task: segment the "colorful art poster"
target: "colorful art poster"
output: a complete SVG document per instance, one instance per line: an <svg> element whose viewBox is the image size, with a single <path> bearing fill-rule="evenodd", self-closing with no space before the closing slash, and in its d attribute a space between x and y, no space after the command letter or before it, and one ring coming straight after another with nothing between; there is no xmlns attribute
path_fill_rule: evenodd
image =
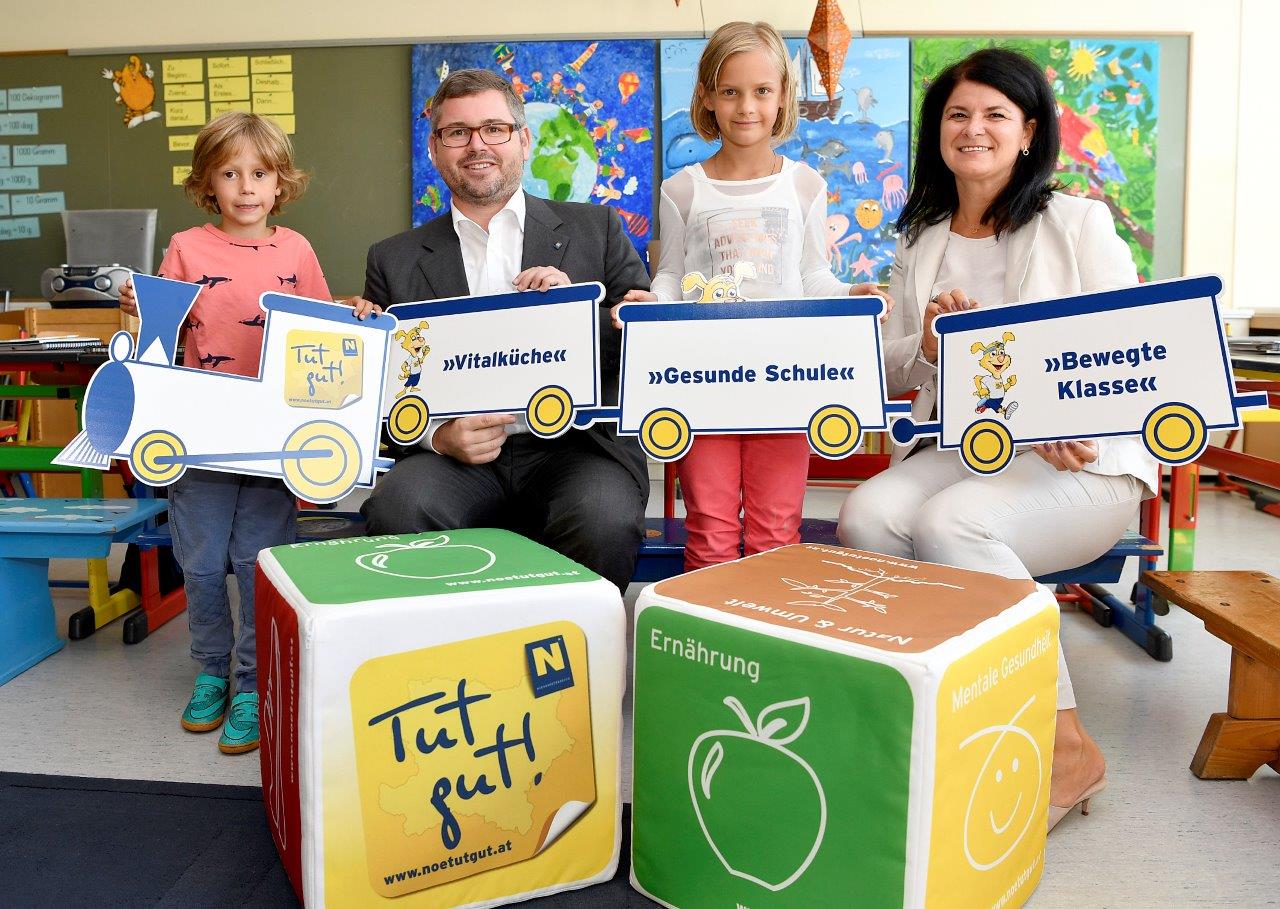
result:
<svg viewBox="0 0 1280 909"><path fill-rule="evenodd" d="M1017 38L995 39L916 38L912 46L913 110L917 110L931 79L952 63L981 48L999 46L1024 53L1042 67L1058 101L1061 142L1058 177L1067 192L1104 201L1110 210L1120 236L1128 243L1142 280L1151 280L1154 242L1158 124L1159 42L1122 39Z"/></svg>
<svg viewBox="0 0 1280 909"><path fill-rule="evenodd" d="M651 233L653 187L654 91L654 43L650 41L584 41L436 44L415 45L411 57L413 153L413 223L416 227L449 210L450 192L428 156L428 138L432 125L428 101L448 72L466 68L489 68L509 80L523 99L532 139L531 159L526 165L523 184L526 191L544 199L607 204L617 208L630 238L643 258Z"/></svg>
<svg viewBox="0 0 1280 909"><path fill-rule="evenodd" d="M910 44L906 38L853 39L833 98L829 99L805 38L786 41L797 70L801 118L794 136L777 148L779 154L808 163L826 179L828 192L827 253L833 272L844 281L888 283L896 241L893 225L906 200L910 162L909 132ZM660 46L662 171L664 180L686 166L707 159L719 145L702 140L692 129L689 112L699 58L706 42L700 39L662 41Z"/></svg>

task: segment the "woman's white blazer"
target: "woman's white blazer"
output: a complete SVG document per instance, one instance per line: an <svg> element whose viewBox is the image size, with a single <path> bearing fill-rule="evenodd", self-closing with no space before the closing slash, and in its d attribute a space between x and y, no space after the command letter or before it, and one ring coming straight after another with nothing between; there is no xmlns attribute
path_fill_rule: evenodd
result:
<svg viewBox="0 0 1280 909"><path fill-rule="evenodd" d="M1008 234L1004 295L1006 303L1045 300L1136 285L1139 279L1127 245L1118 235L1109 211L1103 202L1055 192L1047 207L1024 226ZM884 328L886 383L890 399L919 387L911 412L916 423L930 420L937 397L937 368L920 355L923 314L940 269L949 234L949 219L924 229L910 247L899 237L889 291L897 303ZM1084 469L1103 475L1133 475L1154 495L1158 464L1138 438L1098 438L1099 458ZM915 443L894 447L893 462L903 459Z"/></svg>

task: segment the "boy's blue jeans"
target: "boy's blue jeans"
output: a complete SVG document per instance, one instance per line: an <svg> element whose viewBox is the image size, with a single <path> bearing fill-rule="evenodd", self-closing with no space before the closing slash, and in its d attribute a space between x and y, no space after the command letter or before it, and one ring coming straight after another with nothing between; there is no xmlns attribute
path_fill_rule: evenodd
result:
<svg viewBox="0 0 1280 909"><path fill-rule="evenodd" d="M229 679L233 646L237 658L234 692L254 692L257 686L254 614L255 567L258 554L264 548L294 543L296 539L296 499L279 479L190 470L169 487L169 515L174 553L184 573L192 656L207 674ZM233 626L226 581L229 568L235 575L239 590L240 614L239 629L233 643Z"/></svg>

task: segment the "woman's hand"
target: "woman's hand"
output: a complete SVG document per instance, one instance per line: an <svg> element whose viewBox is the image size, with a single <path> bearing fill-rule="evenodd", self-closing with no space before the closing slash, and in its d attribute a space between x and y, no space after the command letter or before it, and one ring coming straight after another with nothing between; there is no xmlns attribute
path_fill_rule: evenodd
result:
<svg viewBox="0 0 1280 909"><path fill-rule="evenodd" d="M120 288L119 305L122 312L127 315L136 317L138 315L136 294L131 279L124 281Z"/></svg>
<svg viewBox="0 0 1280 909"><path fill-rule="evenodd" d="M876 283L863 283L850 286L849 296L874 295L882 297L885 302L885 308L879 320L882 324L886 322L895 305L893 297Z"/></svg>
<svg viewBox="0 0 1280 909"><path fill-rule="evenodd" d="M612 322L615 328L620 329L623 327L618 314L620 308L624 303L643 302L657 302L657 297L652 292L638 289L634 289L627 292L620 303L612 307L610 311Z"/></svg>
<svg viewBox="0 0 1280 909"><path fill-rule="evenodd" d="M938 339L932 332L933 321L939 315L951 312L958 312L979 307L979 302L969 298L961 289L957 288L951 291L938 294L930 301L925 310L923 318L923 332L921 342L921 353L930 363L936 363L938 355Z"/></svg>
<svg viewBox="0 0 1280 909"><path fill-rule="evenodd" d="M1072 441L1044 443L1034 446L1035 452L1059 471L1079 472L1086 464L1095 462L1099 456L1097 442L1092 440L1070 440Z"/></svg>

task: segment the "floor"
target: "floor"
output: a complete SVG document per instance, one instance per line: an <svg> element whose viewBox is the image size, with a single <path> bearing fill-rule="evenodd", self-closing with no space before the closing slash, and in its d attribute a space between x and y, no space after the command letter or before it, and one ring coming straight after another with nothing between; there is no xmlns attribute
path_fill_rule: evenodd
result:
<svg viewBox="0 0 1280 909"><path fill-rule="evenodd" d="M1029 905L1036 907L1280 906L1280 775L1265 767L1249 782L1204 782L1193 777L1187 767L1209 714L1225 708L1229 651L1192 616L1176 609L1159 623L1173 636L1174 661L1158 664L1117 632L1101 628L1082 612L1064 611L1062 630L1082 719L1107 755L1109 787L1095 802L1090 816L1071 815L1050 837L1044 878ZM196 670L188 656L186 622L180 617L135 646L122 646L118 622L67 648L0 688L0 771L255 785L260 781L256 755L229 758L216 752L216 736L184 733L177 721ZM1242 497L1204 494L1201 498L1196 567L1206 569L1261 569L1280 576L1280 520L1257 511ZM806 502L806 515L833 519L843 496L836 490L812 490ZM56 591L59 628L84 601L84 591ZM630 799L630 704L626 706L624 795ZM55 563L54 577L83 577L83 563ZM1137 569L1132 567L1115 591L1125 598ZM655 484L650 513L660 514L660 490ZM641 587L633 584L625 600L631 607Z"/></svg>

